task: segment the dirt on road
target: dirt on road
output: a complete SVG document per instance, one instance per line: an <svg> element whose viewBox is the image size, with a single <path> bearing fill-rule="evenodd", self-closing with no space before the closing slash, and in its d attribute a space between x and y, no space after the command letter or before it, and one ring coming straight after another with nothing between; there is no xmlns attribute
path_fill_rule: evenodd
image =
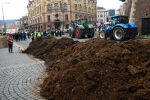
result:
<svg viewBox="0 0 150 100"><path fill-rule="evenodd" d="M50 38L45 38L43 39L38 39L32 42L29 47L25 52L43 60L46 61L47 66L46 73L45 77L43 78L43 82L40 86L40 95L47 99L52 100L149 100L150 98L150 41L139 40L135 41L131 40L118 43L114 41L108 40L96 39L92 39L85 42L76 42L71 39L65 38L60 39Z"/></svg>
<svg viewBox="0 0 150 100"><path fill-rule="evenodd" d="M8 47L7 40L6 42L7 37L0 36L0 48L4 48Z"/></svg>

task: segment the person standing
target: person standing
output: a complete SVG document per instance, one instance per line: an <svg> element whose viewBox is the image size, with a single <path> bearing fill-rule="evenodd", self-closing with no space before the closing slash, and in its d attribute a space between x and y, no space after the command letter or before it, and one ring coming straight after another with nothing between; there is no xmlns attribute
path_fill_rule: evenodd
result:
<svg viewBox="0 0 150 100"><path fill-rule="evenodd" d="M31 32L31 38L33 42L34 39L34 32Z"/></svg>
<svg viewBox="0 0 150 100"><path fill-rule="evenodd" d="M13 35L11 34L9 34L7 39L8 45L8 49L9 53L12 53L13 51L12 52L13 48Z"/></svg>

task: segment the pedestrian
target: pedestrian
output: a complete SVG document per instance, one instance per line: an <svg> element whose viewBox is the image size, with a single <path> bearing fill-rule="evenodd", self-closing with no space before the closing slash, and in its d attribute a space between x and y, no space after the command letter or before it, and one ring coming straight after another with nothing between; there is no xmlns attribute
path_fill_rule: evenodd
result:
<svg viewBox="0 0 150 100"><path fill-rule="evenodd" d="M34 32L31 32L31 38L33 42L34 39Z"/></svg>
<svg viewBox="0 0 150 100"><path fill-rule="evenodd" d="M99 28L99 33L101 30L101 25L99 25L98 30Z"/></svg>
<svg viewBox="0 0 150 100"><path fill-rule="evenodd" d="M7 39L8 45L8 49L9 53L12 53L13 51L13 35L11 34L9 34Z"/></svg>
<svg viewBox="0 0 150 100"><path fill-rule="evenodd" d="M28 31L27 34L28 40L30 37L30 33Z"/></svg>

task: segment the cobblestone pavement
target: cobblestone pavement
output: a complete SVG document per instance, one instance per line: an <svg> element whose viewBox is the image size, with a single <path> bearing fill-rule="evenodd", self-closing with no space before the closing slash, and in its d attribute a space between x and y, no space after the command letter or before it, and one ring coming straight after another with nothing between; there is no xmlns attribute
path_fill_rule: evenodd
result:
<svg viewBox="0 0 150 100"><path fill-rule="evenodd" d="M25 41L16 42L17 44L22 46L22 47L26 49L29 45L29 43L33 40L30 39L28 39Z"/></svg>
<svg viewBox="0 0 150 100"><path fill-rule="evenodd" d="M41 76L41 72L43 71L44 67L44 62L36 59L34 59L25 54L19 53L18 49L16 45L14 45L14 53L8 53L8 48L0 49L0 100L43 100L43 98L38 95L38 89L34 87L36 87L35 83L37 82L37 78ZM27 47L25 44L24 47L26 46ZM23 43L25 43L24 41ZM20 44L21 46L21 43Z"/></svg>

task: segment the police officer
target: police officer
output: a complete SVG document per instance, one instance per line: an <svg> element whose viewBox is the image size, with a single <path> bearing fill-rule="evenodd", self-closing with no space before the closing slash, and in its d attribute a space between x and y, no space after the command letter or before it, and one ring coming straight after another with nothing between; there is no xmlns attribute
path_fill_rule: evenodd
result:
<svg viewBox="0 0 150 100"><path fill-rule="evenodd" d="M41 37L41 33L39 31L37 34L37 38L40 38Z"/></svg>

